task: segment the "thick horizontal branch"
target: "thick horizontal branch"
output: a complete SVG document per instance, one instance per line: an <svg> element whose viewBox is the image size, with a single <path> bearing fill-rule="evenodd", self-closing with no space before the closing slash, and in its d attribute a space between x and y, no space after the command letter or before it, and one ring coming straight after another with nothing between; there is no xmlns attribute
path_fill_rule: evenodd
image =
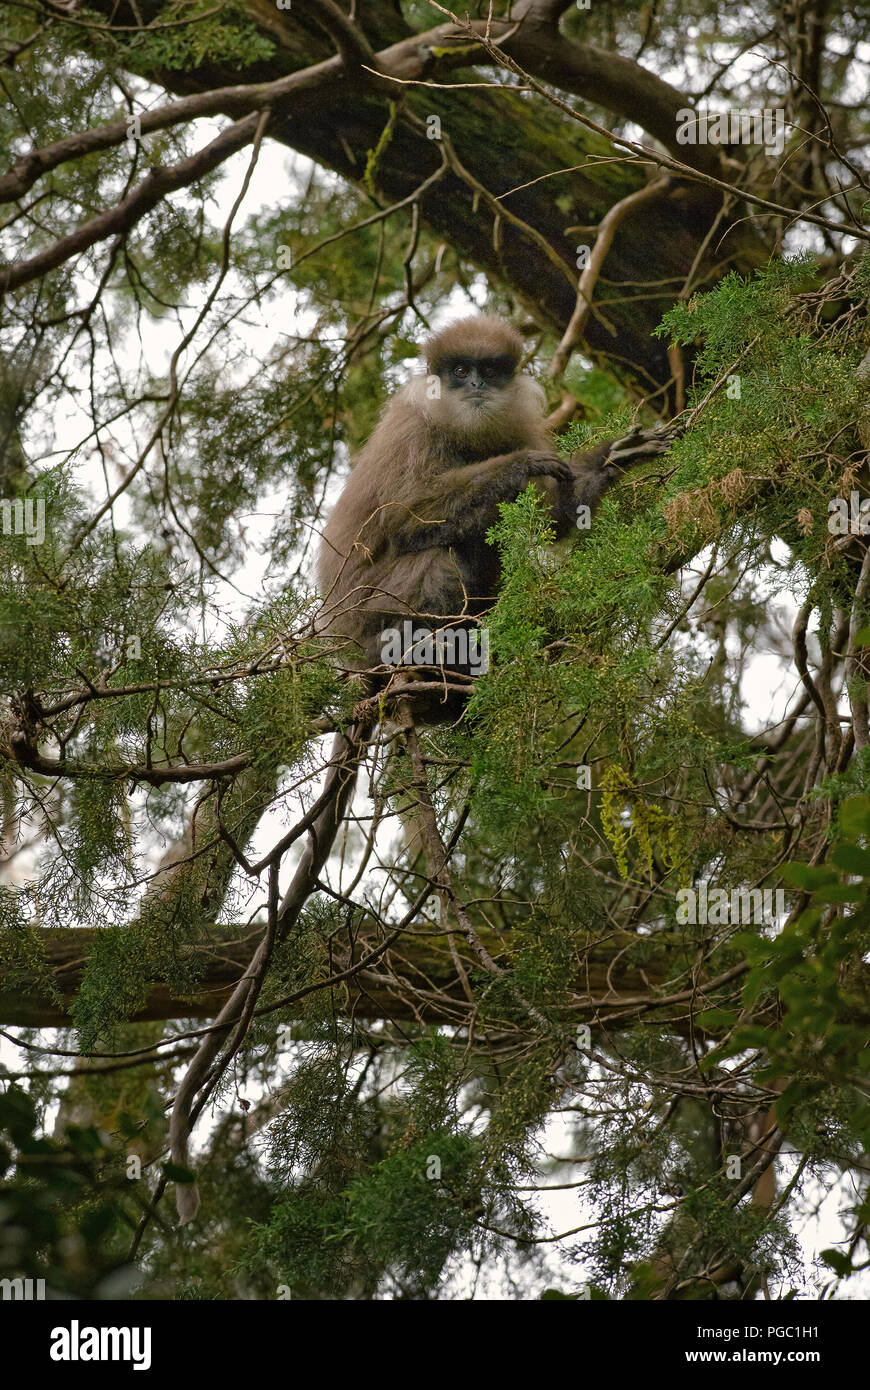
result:
<svg viewBox="0 0 870 1390"><path fill-rule="evenodd" d="M578 967L576 990L565 1013L573 1022L625 1026L632 1020L652 1014L671 1031L687 1033L689 1005L695 1015L733 987L742 967L738 965L705 986L668 989L680 969L676 955L664 948L657 959L645 959L641 968L625 961L626 947L639 939L626 932L593 949ZM341 1013L360 1018L459 1024L467 1021L468 1005L446 935L433 931L432 935L402 937L401 946L380 957L374 967L343 979L332 1000ZM48 999L35 971L29 978L25 967L16 967L14 988L0 980L0 1024L31 1027L63 1027L71 1024L71 1011L96 934L93 929L35 930L61 1001ZM213 941L184 949L183 953L196 957L203 971L195 994L177 995L165 979L152 982L145 1006L135 1014L135 1020L208 1019L217 1015L251 961L262 936L262 927L252 927L243 935L215 927ZM378 942L361 938L356 941L354 960L333 962L336 976L371 952ZM503 938L481 931L487 949L495 959L503 954Z"/></svg>
<svg viewBox="0 0 870 1390"><path fill-rule="evenodd" d="M715 146L676 146L677 113L687 103L683 93L630 58L587 44L570 41L558 32L558 16L551 5L531 3L515 8L520 21L472 24L473 31L499 38L508 35L505 50L542 79L634 121L685 160L718 167L719 153ZM360 33L335 6L329 6L322 19L331 11L347 42L336 56L268 82L233 84L195 93L136 115L136 138L194 120L225 113L237 118L273 105L288 105L294 98L340 81L346 64L355 59L360 64L371 62L383 74L406 80L443 77L457 64L466 65L470 55L463 49L451 54L448 46L467 42L467 32L447 23L417 34L374 54ZM130 134L132 117L128 113L116 120L69 136L19 156L0 179L0 204L24 195L40 177L66 162L122 144ZM486 60L482 50L477 60Z"/></svg>
<svg viewBox="0 0 870 1390"><path fill-rule="evenodd" d="M13 758L8 760L45 776L77 778L101 781L127 781L155 786L159 786L233 777L250 765L253 754L246 751L218 763L138 764L88 764L43 756L30 745L19 741L13 736L12 742Z"/></svg>

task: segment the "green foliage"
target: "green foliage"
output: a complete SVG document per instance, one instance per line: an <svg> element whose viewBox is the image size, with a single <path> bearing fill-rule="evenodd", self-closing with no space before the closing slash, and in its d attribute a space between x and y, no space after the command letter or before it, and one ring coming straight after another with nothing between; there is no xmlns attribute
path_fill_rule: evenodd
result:
<svg viewBox="0 0 870 1390"><path fill-rule="evenodd" d="M278 1281L290 1285L294 1297L372 1296L387 1275L403 1297L428 1297L436 1289L447 1261L468 1239L481 1198L482 1167L479 1144L456 1128L452 1115L452 1069L445 1041L433 1037L413 1047L402 1096L391 1099L384 1116L371 1100L358 1103L359 1079L334 1048L321 1045L297 1071L287 1096L288 1106L270 1132L270 1150L273 1169L283 1175L280 1192L241 1267L249 1269L266 1260ZM328 1151L327 1164L319 1160Z"/></svg>
<svg viewBox="0 0 870 1390"><path fill-rule="evenodd" d="M222 0L218 6L209 0L171 0L160 8L159 17L153 31L129 36L123 47L124 62L133 70L149 74L156 69L188 71L210 62L243 69L270 58L275 54L275 45L247 15L243 0Z"/></svg>
<svg viewBox="0 0 870 1390"><path fill-rule="evenodd" d="M31 1098L15 1084L0 1095L0 1278L45 1279L46 1293L75 1298L117 1297L129 1284L133 1272L112 1248L111 1236L123 1229L122 1178L112 1171L112 1153L105 1137L91 1126L68 1125L62 1142L42 1137L40 1117Z"/></svg>
<svg viewBox="0 0 870 1390"><path fill-rule="evenodd" d="M686 303L677 304L663 316L656 334L686 345L702 340L696 364L706 379L716 378L724 366L741 357L749 344L759 340L772 344L780 339L782 320L790 312L793 295L810 284L813 278L814 264L812 257L807 254L772 261L751 280L732 272L725 276L713 291L696 295Z"/></svg>
<svg viewBox="0 0 870 1390"><path fill-rule="evenodd" d="M734 942L744 951L748 968L742 994L745 1008L752 1010L765 998L777 998L780 1018L774 1027L738 1026L727 1045L714 1049L707 1059L707 1066L751 1048L764 1049L764 1063L757 1073L761 1081L789 1077L776 1108L782 1123L803 1130L821 1097L829 1108L834 1095L841 1094L845 1103L840 1143L865 1144L870 1133L870 1121L861 1094L870 1066L864 995L855 992L870 943L870 851L865 847L870 833L870 798L850 797L840 809L840 831L847 836L834 844L828 864L815 866L794 862L784 866L783 876L809 896L809 904L774 939L743 932Z"/></svg>
<svg viewBox="0 0 870 1390"><path fill-rule="evenodd" d="M60 993L46 955L44 942L32 927L29 914L31 895L27 892L17 892L5 884L0 887L0 979L3 991L9 994L23 992L45 997L55 1002L60 1002Z"/></svg>

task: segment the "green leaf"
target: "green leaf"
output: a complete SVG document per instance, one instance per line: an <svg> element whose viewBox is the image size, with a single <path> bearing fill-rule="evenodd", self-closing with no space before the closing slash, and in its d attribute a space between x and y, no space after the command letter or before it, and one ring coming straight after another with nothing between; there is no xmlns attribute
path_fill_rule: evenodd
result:
<svg viewBox="0 0 870 1390"><path fill-rule="evenodd" d="M816 1095L819 1087L814 1083L799 1081L792 1081L786 1087L777 1101L776 1106L776 1112L781 1121L785 1121L791 1112L800 1104Z"/></svg>
<svg viewBox="0 0 870 1390"><path fill-rule="evenodd" d="M867 894L867 889L859 885L842 884L826 886L816 891L821 902L838 903L860 903L866 900Z"/></svg>
<svg viewBox="0 0 870 1390"><path fill-rule="evenodd" d="M715 1007L703 1011L696 1016L695 1022L701 1027L710 1031L719 1031L732 1027L737 1021L737 1017L734 1013L720 1008Z"/></svg>
<svg viewBox="0 0 870 1390"><path fill-rule="evenodd" d="M740 1051L751 1048L765 1048L769 1046L774 1036L773 1031L759 1025L752 1025L741 1028L735 1039L735 1043L739 1044Z"/></svg>
<svg viewBox="0 0 870 1390"><path fill-rule="evenodd" d="M837 875L834 869L829 866L812 866L801 862L793 861L782 866L781 871L782 876L787 880L806 890L813 890L824 884L837 882Z"/></svg>
<svg viewBox="0 0 870 1390"><path fill-rule="evenodd" d="M834 847L831 856L832 860L839 867L849 873L870 877L870 851L848 842L844 842Z"/></svg>
<svg viewBox="0 0 870 1390"><path fill-rule="evenodd" d="M870 834L870 797L859 795L850 798L842 804L839 815L839 822L842 832L851 838L856 838L862 835Z"/></svg>
<svg viewBox="0 0 870 1390"><path fill-rule="evenodd" d="M196 1176L190 1169L167 1161L163 1166L163 1171L168 1179L175 1182L187 1185L192 1184L196 1182Z"/></svg>

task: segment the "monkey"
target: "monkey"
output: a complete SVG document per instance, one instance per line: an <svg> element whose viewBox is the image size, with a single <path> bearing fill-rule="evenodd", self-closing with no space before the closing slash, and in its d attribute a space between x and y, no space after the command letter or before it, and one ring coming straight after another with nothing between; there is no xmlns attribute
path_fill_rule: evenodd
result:
<svg viewBox="0 0 870 1390"><path fill-rule="evenodd" d="M468 643L464 659L442 659L459 625L474 629L497 596L500 579L498 548L485 542L486 533L498 520L498 504L514 500L531 482L547 499L557 539L572 533L581 505L592 511L629 463L664 451L673 436L641 430L565 459L558 456L544 421L545 397L540 385L520 368L524 342L515 328L497 317L483 315L458 320L429 338L424 347L426 375L416 374L388 403L380 421L359 454L323 532L316 570L323 600L316 629L342 641L339 665L348 670L369 672L369 691L387 679L399 646L404 664L428 665L427 655L442 669L469 672ZM387 659L387 639L394 633L403 635Z"/></svg>
<svg viewBox="0 0 870 1390"><path fill-rule="evenodd" d="M514 500L531 482L546 498L557 539L573 533L581 505L592 514L603 496L632 462L664 452L676 431L639 430L563 460L556 452L545 422L545 395L538 382L520 369L524 342L515 328L497 317L482 315L459 320L430 337L423 347L426 373L416 375L388 401L380 421L359 454L323 532L316 566L322 602L315 629L340 641L337 664L362 679L367 695L384 686L398 663L425 679L425 669L434 665L438 695L414 705L414 717L433 724L461 713L468 690L447 685L446 676L472 677L482 666L479 642L472 662L472 637L479 634L479 619L495 602L500 582L499 553L485 535L498 519L498 504ZM423 818L413 810L402 812L408 856L415 863L424 845ZM329 759L335 768L348 754L344 735L338 733Z"/></svg>

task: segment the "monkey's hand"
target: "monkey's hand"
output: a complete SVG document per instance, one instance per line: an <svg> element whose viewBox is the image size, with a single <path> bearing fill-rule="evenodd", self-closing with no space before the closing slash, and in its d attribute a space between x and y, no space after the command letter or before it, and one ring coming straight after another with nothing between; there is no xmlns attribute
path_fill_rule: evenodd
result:
<svg viewBox="0 0 870 1390"><path fill-rule="evenodd" d="M681 431L675 422L666 426L660 424L651 429L638 427L632 428L625 436L613 441L609 448L605 461L607 465L614 465L620 469L628 467L644 458L651 458L667 452L680 435Z"/></svg>
<svg viewBox="0 0 870 1390"><path fill-rule="evenodd" d="M514 500L534 479L536 490L558 508L570 505L575 483L575 471L570 461L560 458L556 453L545 450L520 450L495 462L500 462L500 489L503 495L496 500Z"/></svg>
<svg viewBox="0 0 870 1390"><path fill-rule="evenodd" d="M646 458L652 458L666 452L681 432L680 426L676 422L651 429L636 427L618 439L600 443L589 450L574 455L570 462L574 484L570 494L566 496L561 486L552 508L557 538L571 534L578 521L581 506L593 512L602 498L620 479L624 471Z"/></svg>
<svg viewBox="0 0 870 1390"><path fill-rule="evenodd" d="M541 451L528 450L525 456L525 466L529 478L541 476L549 476L559 482L570 483L574 481L574 471L570 462L553 453Z"/></svg>

